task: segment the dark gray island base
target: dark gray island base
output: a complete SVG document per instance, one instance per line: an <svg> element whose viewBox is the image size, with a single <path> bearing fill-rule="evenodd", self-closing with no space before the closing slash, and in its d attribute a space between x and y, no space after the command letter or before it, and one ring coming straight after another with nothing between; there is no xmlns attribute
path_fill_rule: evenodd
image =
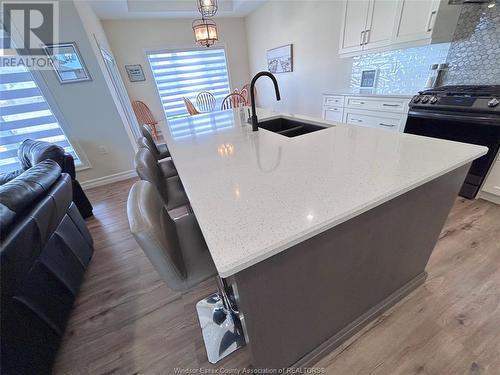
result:
<svg viewBox="0 0 500 375"><path fill-rule="evenodd" d="M469 168L468 164L420 186L248 268L226 279L233 287L253 365L257 368L274 368L310 366L425 281L426 275L425 268L443 226Z"/></svg>

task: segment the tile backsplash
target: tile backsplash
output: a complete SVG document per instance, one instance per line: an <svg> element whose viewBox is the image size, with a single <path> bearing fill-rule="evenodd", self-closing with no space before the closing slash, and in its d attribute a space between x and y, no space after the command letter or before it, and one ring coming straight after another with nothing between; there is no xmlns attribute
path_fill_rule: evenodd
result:
<svg viewBox="0 0 500 375"><path fill-rule="evenodd" d="M449 64L449 69L444 80L444 84L500 84L500 2L496 7L488 8L487 4L466 4L463 6L454 37L449 50L447 61Z"/></svg>
<svg viewBox="0 0 500 375"><path fill-rule="evenodd" d="M405 49L374 53L355 57L354 56L351 80L351 88L359 87L361 76L361 71L376 68L378 72L376 83L376 91L380 94L413 94L420 90L425 86L430 70L430 66L435 63L441 63L445 62L450 47L450 43L442 43Z"/></svg>
<svg viewBox="0 0 500 375"><path fill-rule="evenodd" d="M500 84L500 5L488 9L487 4L464 4L462 10L452 42L369 54L353 58L353 63L351 81L351 88L359 87L362 70L378 68L378 75L376 86L376 91L381 94L413 94L423 89L430 73L429 69L432 64L445 62L449 63L449 69L444 78L444 84Z"/></svg>

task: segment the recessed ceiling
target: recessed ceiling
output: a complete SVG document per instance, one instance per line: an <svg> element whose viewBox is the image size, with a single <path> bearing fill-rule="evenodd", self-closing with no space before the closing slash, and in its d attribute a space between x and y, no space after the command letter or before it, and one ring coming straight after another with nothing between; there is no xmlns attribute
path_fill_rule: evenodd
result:
<svg viewBox="0 0 500 375"><path fill-rule="evenodd" d="M196 0L90 0L89 3L99 18L104 19L123 19L146 18L188 18L197 17L200 15L197 9L197 4ZM218 8L217 17L243 17L247 15L267 0L218 0Z"/></svg>

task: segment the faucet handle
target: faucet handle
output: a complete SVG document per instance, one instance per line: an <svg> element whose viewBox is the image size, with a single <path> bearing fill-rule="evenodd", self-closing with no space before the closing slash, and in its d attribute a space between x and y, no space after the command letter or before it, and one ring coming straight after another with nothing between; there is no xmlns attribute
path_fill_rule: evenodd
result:
<svg viewBox="0 0 500 375"><path fill-rule="evenodd" d="M250 108L247 108L248 117L247 119L247 123L251 123L251 115Z"/></svg>

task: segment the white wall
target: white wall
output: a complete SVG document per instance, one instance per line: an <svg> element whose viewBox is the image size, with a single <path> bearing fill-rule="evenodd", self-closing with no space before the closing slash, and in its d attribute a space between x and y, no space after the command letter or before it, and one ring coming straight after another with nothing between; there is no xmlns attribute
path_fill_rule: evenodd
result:
<svg viewBox="0 0 500 375"><path fill-rule="evenodd" d="M250 69L252 75L261 70L267 70L266 50L289 43L293 44L293 72L277 74L282 101L276 102L271 81L262 77L257 84L257 104L264 107L286 112L296 113L321 117L321 94L336 89L348 88L350 83L352 58L338 58L338 50L341 28L342 1L337 0L327 1L269 1L245 18L249 51Z"/></svg>
<svg viewBox="0 0 500 375"><path fill-rule="evenodd" d="M103 20L103 26L111 48L131 100L142 100L149 106L156 119L160 121L166 119L162 108L146 55L148 51L195 47L191 25L193 19L145 19L141 20ZM241 88L244 84L249 82L250 76L249 71L245 25L243 18L214 18L218 26L220 45L226 47L226 56L228 64L231 88ZM129 82L124 66L131 64L141 64L145 73L146 81L142 82Z"/></svg>
<svg viewBox="0 0 500 375"><path fill-rule="evenodd" d="M43 79L63 118L61 122L71 141L76 141L90 161L92 168L80 171L77 177L83 183L88 181L126 172L133 169L133 161L134 151L131 143L126 133L121 119L101 70L99 63L92 46L95 41L89 39L73 1L60 1L60 23L59 27L60 37L63 42L76 42L79 50L92 77L92 81L83 82L61 85L53 71L42 71L40 75ZM108 153L104 155L100 153L100 146L106 147Z"/></svg>

